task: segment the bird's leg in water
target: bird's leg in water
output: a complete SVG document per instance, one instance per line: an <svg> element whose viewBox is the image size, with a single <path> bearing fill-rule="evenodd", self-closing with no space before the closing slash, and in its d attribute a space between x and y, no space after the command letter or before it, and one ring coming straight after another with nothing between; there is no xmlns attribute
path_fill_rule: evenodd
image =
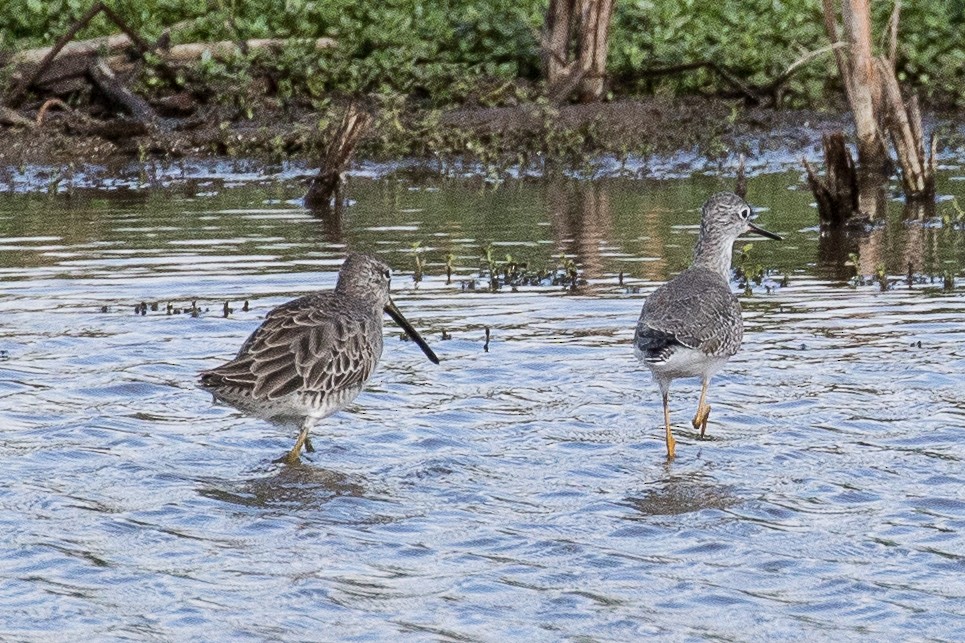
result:
<svg viewBox="0 0 965 643"><path fill-rule="evenodd" d="M278 460L281 462L285 462L289 464L298 464L300 461L300 453L302 448L309 440L308 434L312 423L306 418L303 422L298 436L292 449L283 457ZM310 452L314 449L308 449Z"/></svg>
<svg viewBox="0 0 965 643"><path fill-rule="evenodd" d="M709 378L705 378L702 384L702 388L697 410L692 422L694 429L700 431L700 437L703 438L704 436L711 409L710 405L706 404L706 394L709 383Z"/></svg>
<svg viewBox="0 0 965 643"><path fill-rule="evenodd" d="M672 435L669 410L669 393L665 392L662 394L664 417L666 433L667 456L668 460L675 458L675 440Z"/></svg>

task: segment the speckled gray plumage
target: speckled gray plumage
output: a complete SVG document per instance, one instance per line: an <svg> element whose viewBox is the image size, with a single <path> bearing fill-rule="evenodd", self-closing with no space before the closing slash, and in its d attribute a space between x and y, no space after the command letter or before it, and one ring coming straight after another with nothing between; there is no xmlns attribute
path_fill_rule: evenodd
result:
<svg viewBox="0 0 965 643"><path fill-rule="evenodd" d="M742 233L752 232L778 240L779 236L758 227L751 222L753 212L748 204L735 193L722 192L710 196L702 207L700 233L695 246L692 266L653 292L645 301L635 330L634 349L638 357L650 370L661 392L668 460L674 458L676 442L672 434L669 406L669 390L672 381L677 378L700 377L702 381L701 395L692 425L704 435L711 408L705 399L710 379L739 349L743 336L741 305L730 289L729 280L733 244Z"/></svg>
<svg viewBox="0 0 965 643"><path fill-rule="evenodd" d="M636 328L635 343L644 360L651 363L664 361L676 345L698 350L709 356L730 357L736 353L742 341L743 329L740 304L731 291L728 283L718 274L705 268L690 268L654 291L645 301Z"/></svg>

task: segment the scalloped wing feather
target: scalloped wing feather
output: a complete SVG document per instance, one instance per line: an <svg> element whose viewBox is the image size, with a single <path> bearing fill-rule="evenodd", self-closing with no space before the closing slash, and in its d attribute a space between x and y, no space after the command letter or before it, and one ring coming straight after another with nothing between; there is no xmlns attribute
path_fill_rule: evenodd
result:
<svg viewBox="0 0 965 643"><path fill-rule="evenodd" d="M717 274L703 268L692 268L685 271L650 295L645 302L636 328L635 343L647 360L660 360L659 356L675 343L713 356L728 357L736 353L742 341L743 329L740 304L725 281Z"/></svg>

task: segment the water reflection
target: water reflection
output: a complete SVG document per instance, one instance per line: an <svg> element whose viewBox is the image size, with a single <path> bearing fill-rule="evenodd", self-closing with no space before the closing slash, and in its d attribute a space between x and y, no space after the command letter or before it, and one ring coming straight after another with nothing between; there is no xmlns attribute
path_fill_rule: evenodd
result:
<svg viewBox="0 0 965 643"><path fill-rule="evenodd" d="M218 483L210 481L199 492L202 496L233 504L250 507L279 509L283 508L292 509L317 508L337 497L344 496L363 497L365 490L361 483L345 474L322 468L313 463L297 463L278 466L273 472L264 477L252 478L224 487L224 482Z"/></svg>
<svg viewBox="0 0 965 643"><path fill-rule="evenodd" d="M663 479L652 484L652 488L646 490L638 496L627 497L625 502L637 512L629 517L632 519L644 519L654 516L678 515L696 512L707 509L722 509L733 506L741 502L741 498L730 488L704 473L689 472L685 474L670 474Z"/></svg>
<svg viewBox="0 0 965 643"><path fill-rule="evenodd" d="M699 202L722 185L706 177L660 182L609 181L595 185L512 183L481 190L478 184L352 181L354 203L331 231L300 206L298 182L227 189L198 183L191 194L148 190L135 199L0 196L0 270L4 278L0 383L0 539L0 639L310 640L328 638L391 639L404 632L462 640L606 639L610 640L792 638L965 639L960 551L965 551L961 427L965 424L963 290L850 288L821 277L853 253L877 257L900 275L909 264L960 271L965 264L965 231L900 220L897 209L864 236L857 230L832 252L815 236L816 215L795 174L751 178L749 190L766 226L788 236L784 244L754 243L753 261L791 275L788 286L744 297L745 345L715 382L713 441L693 440L671 467L663 466L660 399L628 349L641 298L615 286L620 271L658 282L689 263ZM493 327L494 351L483 353L481 333L454 332L441 368L426 370L416 346L393 343L359 405L326 422L324 454L294 468L265 463L282 454L294 435L214 405L193 386L197 373L217 356L230 355L272 307L306 290L331 287L346 247L380 253L403 271L418 241L428 256L423 282L399 279L399 290L430 330ZM608 285L570 296L539 286L490 293L445 283L444 257L451 252L460 276L476 272L480 249L490 242L522 261L544 266L564 249ZM683 381L673 413L685 426L699 392L697 383ZM164 314L163 301L190 302L197 297L200 316ZM250 299L252 308L221 317L221 301ZM134 303L162 301L161 309L133 317Z"/></svg>
<svg viewBox="0 0 965 643"><path fill-rule="evenodd" d="M925 224L921 216L927 216L928 209L915 206L904 206L902 219L889 221L886 217L865 228L859 226L821 229L818 244L818 258L823 273L837 280L847 280L856 275L867 277L881 273L906 275L916 279L923 275L928 276L940 271L939 229ZM852 264L853 257L857 257L857 265Z"/></svg>
<svg viewBox="0 0 965 643"><path fill-rule="evenodd" d="M570 182L552 183L547 186L547 201L554 242L558 251L574 257L581 266L586 278L591 279L602 277L605 271L605 264L602 258L602 249L611 243L613 224L609 190L604 182Z"/></svg>
<svg viewBox="0 0 965 643"><path fill-rule="evenodd" d="M339 189L334 198L310 203L306 199L306 206L313 217L322 222L322 239L331 244L345 244L344 232L345 200L342 194L342 189Z"/></svg>

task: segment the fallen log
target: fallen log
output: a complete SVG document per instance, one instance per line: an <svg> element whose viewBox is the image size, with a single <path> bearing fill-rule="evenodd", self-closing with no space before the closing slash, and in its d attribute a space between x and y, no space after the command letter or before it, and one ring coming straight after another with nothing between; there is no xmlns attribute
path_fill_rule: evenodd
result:
<svg viewBox="0 0 965 643"><path fill-rule="evenodd" d="M67 42L59 51L61 58L76 56L90 56L100 54L112 54L122 52L131 47L132 43L131 38L126 34L122 33L104 37L100 37L87 40ZM52 46L19 51L12 54L7 63L14 66L22 66L37 65L56 48Z"/></svg>
<svg viewBox="0 0 965 643"><path fill-rule="evenodd" d="M22 80L14 86L7 98L6 105L12 108L18 107L23 101L29 89L45 70L63 48L71 41L78 31L84 27L99 13L104 9L102 3L96 1L79 20L74 23L71 27L44 56L34 70Z"/></svg>
<svg viewBox="0 0 965 643"><path fill-rule="evenodd" d="M108 100L112 104L121 108L132 116L135 120L146 124L155 122L157 117L153 109L146 101L133 93L118 79L103 59L98 58L88 69L88 73L92 81Z"/></svg>
<svg viewBox="0 0 965 643"><path fill-rule="evenodd" d="M312 47L316 50L322 50L335 47L335 41L329 38L307 39L285 39L272 38L268 39L252 39L239 42L231 41L221 41L206 43L191 43L175 45L164 51L157 52L159 56L164 60L172 62L185 62L199 60L207 54L214 59L223 61L243 54L250 51L265 50L280 51L287 47L302 45Z"/></svg>
<svg viewBox="0 0 965 643"><path fill-rule="evenodd" d="M110 69L116 74L130 73L134 66L130 53L135 51L132 41L125 35L111 36L113 44L102 48L97 46L104 39L98 39L67 44L57 58L45 64L41 70L33 60L42 55L46 57L53 48L36 49L15 54L11 60L14 68L10 78L21 85L26 82L41 92L62 96L82 89L87 85L86 77L88 68L99 52L105 52L105 59ZM326 37L313 40L255 39L241 42L223 41L208 43L187 43L153 51L155 57L165 64L183 64L199 60L209 54L214 60L225 61L246 51L270 50L279 51L293 44L309 45L320 51L335 46L334 41Z"/></svg>

